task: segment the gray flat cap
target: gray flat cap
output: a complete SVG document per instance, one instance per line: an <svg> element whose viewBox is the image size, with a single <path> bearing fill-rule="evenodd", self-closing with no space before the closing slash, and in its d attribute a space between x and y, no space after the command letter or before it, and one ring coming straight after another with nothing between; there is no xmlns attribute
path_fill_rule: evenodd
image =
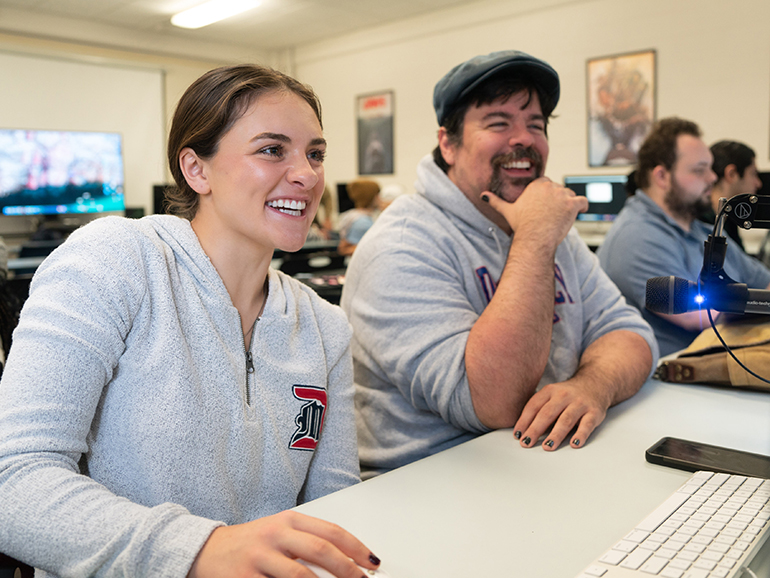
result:
<svg viewBox="0 0 770 578"><path fill-rule="evenodd" d="M435 85L433 102L439 125L443 123L458 103L475 88L491 77L503 71L529 77L548 95L554 98L554 107L561 93L558 73L547 63L525 53L514 50L508 50L475 57L453 68Z"/></svg>

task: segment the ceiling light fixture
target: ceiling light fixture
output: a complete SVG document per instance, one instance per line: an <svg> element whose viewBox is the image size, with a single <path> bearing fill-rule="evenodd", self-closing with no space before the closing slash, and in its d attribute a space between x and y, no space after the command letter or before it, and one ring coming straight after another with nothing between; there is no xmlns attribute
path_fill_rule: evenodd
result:
<svg viewBox="0 0 770 578"><path fill-rule="evenodd" d="M171 23L176 26L191 29L196 29L233 16L254 8L260 4L262 0L209 0L209 1L176 14L171 19Z"/></svg>

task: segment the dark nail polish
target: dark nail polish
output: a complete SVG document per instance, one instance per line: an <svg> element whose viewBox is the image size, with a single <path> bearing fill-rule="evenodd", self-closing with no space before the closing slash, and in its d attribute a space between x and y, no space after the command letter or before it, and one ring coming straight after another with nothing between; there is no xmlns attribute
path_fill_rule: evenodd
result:
<svg viewBox="0 0 770 578"><path fill-rule="evenodd" d="M375 554L370 553L369 556L369 560L372 564L376 565L380 565L381 562L379 558L374 555Z"/></svg>
<svg viewBox="0 0 770 578"><path fill-rule="evenodd" d="M484 193L481 197L482 201L486 202L487 204L489 201L489 196L485 194Z"/></svg>
<svg viewBox="0 0 770 578"><path fill-rule="evenodd" d="M524 446L525 445L529 445L531 442L531 438L528 436L523 439Z"/></svg>
<svg viewBox="0 0 770 578"><path fill-rule="evenodd" d="M519 440L520 439L522 434L521 431L515 431L513 435L514 435L515 439Z"/></svg>
<svg viewBox="0 0 770 578"><path fill-rule="evenodd" d="M573 445L578 446L581 444L580 440L576 438L572 440Z"/></svg>
<svg viewBox="0 0 770 578"><path fill-rule="evenodd" d="M554 443L553 440L549 440L545 442L545 446L549 447L549 448L553 447Z"/></svg>

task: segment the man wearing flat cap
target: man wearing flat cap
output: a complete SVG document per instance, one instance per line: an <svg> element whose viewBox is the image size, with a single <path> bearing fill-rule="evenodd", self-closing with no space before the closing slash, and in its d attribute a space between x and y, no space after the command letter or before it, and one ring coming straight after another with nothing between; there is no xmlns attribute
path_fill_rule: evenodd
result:
<svg viewBox="0 0 770 578"><path fill-rule="evenodd" d="M415 194L397 198L361 241L349 265L341 303L352 324L360 460L365 478L386 471L455 445L493 429L511 427L520 446L556 450L563 442L575 449L584 446L610 406L634 395L654 367L658 353L652 331L636 310L628 305L571 226L578 212L586 210L587 201L543 176L548 155L547 124L559 98L559 75L545 62L515 50L476 57L452 69L435 87L434 104L439 124L437 148L420 162Z"/></svg>

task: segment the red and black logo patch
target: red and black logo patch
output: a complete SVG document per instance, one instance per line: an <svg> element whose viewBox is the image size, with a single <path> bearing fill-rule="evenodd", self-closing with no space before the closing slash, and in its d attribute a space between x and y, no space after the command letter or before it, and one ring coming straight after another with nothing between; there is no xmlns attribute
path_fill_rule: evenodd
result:
<svg viewBox="0 0 770 578"><path fill-rule="evenodd" d="M325 389L317 387L302 385L293 385L293 393L296 399L305 401L295 419L297 428L292 437L289 447L293 449L314 451L319 440L323 426L327 404L327 393Z"/></svg>

